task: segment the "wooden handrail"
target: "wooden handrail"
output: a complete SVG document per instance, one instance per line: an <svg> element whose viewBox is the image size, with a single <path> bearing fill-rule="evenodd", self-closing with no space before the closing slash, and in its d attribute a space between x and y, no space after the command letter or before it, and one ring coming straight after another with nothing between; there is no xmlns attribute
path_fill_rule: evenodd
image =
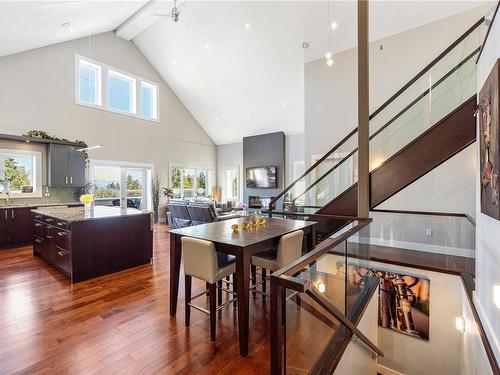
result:
<svg viewBox="0 0 500 375"><path fill-rule="evenodd" d="M479 20L442 52L432 61L418 73L399 90L371 114L369 118L371 120L391 103L400 95L442 59L446 55L478 27L484 22L484 17ZM357 127L345 137L311 166L299 177L295 180L274 198L271 201L269 205L269 209L272 210L273 205L290 190L301 180L304 178L320 164L325 160L352 136L357 133ZM369 138L371 139L382 130L390 124L386 124L373 135ZM458 65L461 65L474 54L471 54ZM357 148L348 155L349 157L356 152ZM337 165L341 164L346 158L343 158ZM329 174L333 168L322 176ZM440 79L436 84L440 83ZM313 185L317 183L317 179ZM399 117L401 113L397 115Z"/></svg>
<svg viewBox="0 0 500 375"><path fill-rule="evenodd" d="M469 221L472 225L476 225L475 221L470 215L461 213L438 212L424 211L397 210L383 209L372 209L369 211L373 212L390 213L405 214L418 215L433 216L456 217L462 217Z"/></svg>
<svg viewBox="0 0 500 375"><path fill-rule="evenodd" d="M274 214L281 215L300 216L304 217L321 218L335 220L341 219L340 220L363 221L368 220L365 218L353 216L341 215L320 214L312 213L307 213L291 211L262 210L261 212L265 214L274 215Z"/></svg>
<svg viewBox="0 0 500 375"><path fill-rule="evenodd" d="M460 276L463 286L465 290L472 313L485 351L491 368L494 375L500 375L500 366L496 359L493 349L489 341L478 313L474 303L473 297L474 285L474 280L470 274L466 273L461 273Z"/></svg>
<svg viewBox="0 0 500 375"><path fill-rule="evenodd" d="M322 255L343 242L353 235L355 234L372 222L372 218L364 218L356 220L360 222L357 225L343 233L333 239L328 238L323 241L311 251L295 261L275 272L270 276L275 277L279 277L283 275L292 275L302 269L307 265L311 263Z"/></svg>
<svg viewBox="0 0 500 375"><path fill-rule="evenodd" d="M314 285L310 281L307 283L306 292L304 292L308 295L325 310L342 324L361 340L367 347L379 356L383 357L384 356L383 352L364 335L343 313L330 301L320 293Z"/></svg>

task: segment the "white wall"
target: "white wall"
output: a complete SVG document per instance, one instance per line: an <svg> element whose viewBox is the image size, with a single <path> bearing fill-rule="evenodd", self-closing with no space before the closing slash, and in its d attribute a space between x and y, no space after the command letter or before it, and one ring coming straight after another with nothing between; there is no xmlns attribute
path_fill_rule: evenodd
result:
<svg viewBox="0 0 500 375"><path fill-rule="evenodd" d="M476 217L476 186L475 182L476 174L476 156L477 152L476 142L453 157L378 206L379 209L408 210L438 212L447 212L468 214L472 217Z"/></svg>
<svg viewBox="0 0 500 375"><path fill-rule="evenodd" d="M477 225L476 262L476 283L475 302L482 322L495 352L497 360L500 361L500 308L495 305L493 299L493 290L494 286L500 287L500 222L492 218L481 213L480 200L480 179L479 156L477 156L477 169L476 181L477 185L476 204L477 209L476 220ZM500 16L498 13L491 29L490 34L483 51L477 66L478 70L478 78L477 87L479 92L495 63L500 56Z"/></svg>
<svg viewBox="0 0 500 375"><path fill-rule="evenodd" d="M160 172L167 178L169 162L185 165L208 166L215 174L216 161L216 150L213 142L133 43L117 37L111 32L90 37L90 41L86 38L71 41L0 58L0 133L21 134L32 129L44 130L54 135L72 140L84 140L90 145L103 144L105 148L89 151L91 159L107 160L154 164L155 170ZM74 99L74 53L80 54L160 84L159 99L160 122L156 123L109 112L76 105Z"/></svg>
<svg viewBox="0 0 500 375"><path fill-rule="evenodd" d="M239 170L240 181L239 192L239 200L241 200L243 196L244 173L243 168L243 142L227 144L217 146L217 185L221 187L221 201L227 201L226 176L226 169L237 167Z"/></svg>
<svg viewBox="0 0 500 375"><path fill-rule="evenodd" d="M240 199L242 199L243 186L245 183L245 179L243 167L243 143L241 142L228 144L217 145L217 185L221 187L221 200L224 201L227 199L226 190L225 169L237 166L239 167L240 175ZM297 134L295 135L287 135L285 139L285 188L291 182L293 181L293 162L304 161L304 134Z"/></svg>
<svg viewBox="0 0 500 375"><path fill-rule="evenodd" d="M285 187L294 181L293 170L293 166L294 162L305 162L305 134L298 134L296 135L290 135L286 136L286 143L285 147L286 157L286 166Z"/></svg>
<svg viewBox="0 0 500 375"><path fill-rule="evenodd" d="M356 127L357 121L357 57L355 48L334 55L335 64L328 68L323 58L305 65L305 163L310 163L311 155L324 154ZM426 65L484 15L485 8L477 8L472 10L383 39L370 44L370 107L372 112L390 97ZM382 207L397 209L410 209L459 212L474 215L475 209L475 188L472 182L475 177L473 149L467 149L445 164L438 170L434 171L385 203ZM435 194L440 190L447 194ZM352 151L352 147L342 151ZM445 169L446 173L438 173ZM383 44L383 50L378 49Z"/></svg>

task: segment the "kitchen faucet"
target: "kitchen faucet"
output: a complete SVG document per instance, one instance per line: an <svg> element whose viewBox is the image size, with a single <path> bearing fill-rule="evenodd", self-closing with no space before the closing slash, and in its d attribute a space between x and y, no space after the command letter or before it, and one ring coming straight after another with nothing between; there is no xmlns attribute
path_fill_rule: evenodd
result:
<svg viewBox="0 0 500 375"><path fill-rule="evenodd" d="M9 204L11 200L10 193L10 181L6 179L0 179L0 184L3 188L2 191L6 196L6 202L7 206Z"/></svg>

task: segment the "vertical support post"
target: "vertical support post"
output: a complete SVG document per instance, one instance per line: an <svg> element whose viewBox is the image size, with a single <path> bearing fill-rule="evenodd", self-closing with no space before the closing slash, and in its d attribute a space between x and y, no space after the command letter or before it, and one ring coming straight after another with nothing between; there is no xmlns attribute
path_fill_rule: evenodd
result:
<svg viewBox="0 0 500 375"><path fill-rule="evenodd" d="M358 0L357 5L357 25L358 47L358 177L358 217L369 217L370 199L369 166L369 4L368 0Z"/></svg>
<svg viewBox="0 0 500 375"><path fill-rule="evenodd" d="M276 375L282 374L283 364L283 326L282 328L283 320L283 314L282 303L284 296L284 291L278 282L278 278L271 276L271 343L270 347L271 353L271 374Z"/></svg>

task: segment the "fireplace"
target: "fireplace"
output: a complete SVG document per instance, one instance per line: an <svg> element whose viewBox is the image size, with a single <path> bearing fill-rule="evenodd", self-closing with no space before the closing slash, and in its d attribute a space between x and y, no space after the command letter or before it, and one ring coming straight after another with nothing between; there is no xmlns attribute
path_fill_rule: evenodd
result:
<svg viewBox="0 0 500 375"><path fill-rule="evenodd" d="M251 208L268 209L271 201L275 197L259 196L249 196L248 201L248 207Z"/></svg>

